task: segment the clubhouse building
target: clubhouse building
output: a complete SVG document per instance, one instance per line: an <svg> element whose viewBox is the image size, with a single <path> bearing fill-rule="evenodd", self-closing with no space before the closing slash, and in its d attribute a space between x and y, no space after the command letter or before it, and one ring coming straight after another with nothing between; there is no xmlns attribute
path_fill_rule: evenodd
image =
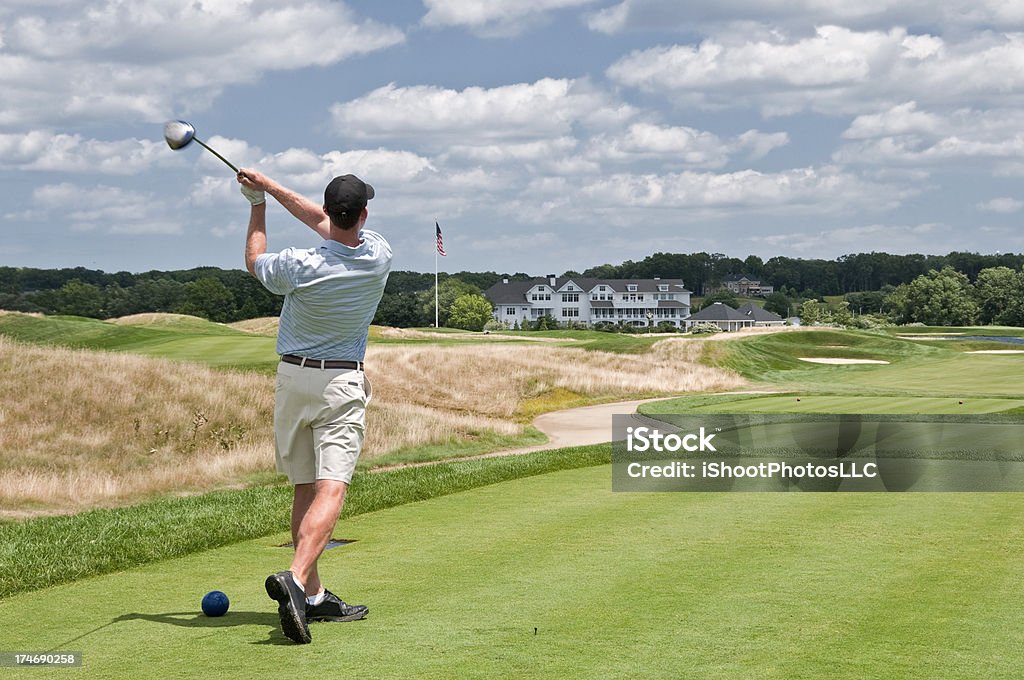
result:
<svg viewBox="0 0 1024 680"><path fill-rule="evenodd" d="M512 281L504 279L483 293L494 306L494 318L510 326L531 324L546 315L561 323L577 322L591 326L598 323L621 323L642 327L655 326L666 321L680 328L684 327L684 320L690 316L690 291L686 289L681 279L649 279L621 280L550 276L526 281Z"/></svg>

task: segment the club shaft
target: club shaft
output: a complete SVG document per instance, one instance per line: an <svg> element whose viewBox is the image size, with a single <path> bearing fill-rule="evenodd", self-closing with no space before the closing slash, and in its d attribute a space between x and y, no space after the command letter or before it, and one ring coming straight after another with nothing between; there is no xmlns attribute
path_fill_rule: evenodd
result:
<svg viewBox="0 0 1024 680"><path fill-rule="evenodd" d="M204 148L210 152L227 165L237 174L239 171L239 169L216 151L212 148L196 137L193 137L193 141L197 142L199 144Z"/></svg>

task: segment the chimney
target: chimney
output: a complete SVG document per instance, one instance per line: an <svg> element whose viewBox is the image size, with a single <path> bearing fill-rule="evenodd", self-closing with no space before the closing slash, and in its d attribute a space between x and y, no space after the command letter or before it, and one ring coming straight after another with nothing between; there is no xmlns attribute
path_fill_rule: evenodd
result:
<svg viewBox="0 0 1024 680"><path fill-rule="evenodd" d="M556 283L556 276L553 274L549 274L548 276L549 282L550 287L555 287Z"/></svg>
<svg viewBox="0 0 1024 680"><path fill-rule="evenodd" d="M654 277L654 280L659 281L661 280L661 277Z"/></svg>
<svg viewBox="0 0 1024 680"><path fill-rule="evenodd" d="M507 284L509 283L509 279L507 278L503 278L502 281L503 284Z"/></svg>

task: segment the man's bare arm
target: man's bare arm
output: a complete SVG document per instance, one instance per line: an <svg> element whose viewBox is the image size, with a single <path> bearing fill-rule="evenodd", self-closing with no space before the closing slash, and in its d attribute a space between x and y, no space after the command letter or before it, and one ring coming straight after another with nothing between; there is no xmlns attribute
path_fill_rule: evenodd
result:
<svg viewBox="0 0 1024 680"><path fill-rule="evenodd" d="M245 259L246 267L250 274L255 275L254 266L258 256L265 253L267 249L266 224L266 202L252 206L245 248Z"/></svg>
<svg viewBox="0 0 1024 680"><path fill-rule="evenodd" d="M298 193L284 187L275 181L257 171L246 168L241 168L239 181L244 185L253 189L266 191L272 196L295 217L308 226L326 240L330 235L330 222L329 218L321 206Z"/></svg>

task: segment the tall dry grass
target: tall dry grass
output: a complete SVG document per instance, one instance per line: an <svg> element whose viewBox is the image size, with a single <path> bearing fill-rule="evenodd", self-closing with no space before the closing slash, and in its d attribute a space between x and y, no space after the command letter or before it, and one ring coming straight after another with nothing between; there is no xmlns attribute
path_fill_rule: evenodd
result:
<svg viewBox="0 0 1024 680"><path fill-rule="evenodd" d="M0 513L8 515L74 510L122 503L157 494L207 489L240 483L247 475L273 470L273 377L227 372L192 364L129 355L22 345L0 337ZM375 396L369 408L364 459L427 444L443 444L483 431L516 436L526 426L515 417L522 402L555 390L566 390L586 398L627 398L643 395L730 389L743 384L739 376L696 363L703 346L699 341L665 340L643 355L625 355L531 345L371 345L366 356Z"/></svg>
<svg viewBox="0 0 1024 680"><path fill-rule="evenodd" d="M370 374L378 394L386 401L402 401L423 406L475 413L505 419L512 417L523 400L560 388L587 397L601 398L731 389L744 383L738 375L698 363L704 344L691 340L664 340L653 345L650 352L640 355L630 355L565 348L510 344L445 346L405 345L371 345L367 353L367 363L375 369Z"/></svg>
<svg viewBox="0 0 1024 680"><path fill-rule="evenodd" d="M202 366L122 354L83 351L19 344L0 337L0 511L27 511L39 506L72 509L108 504L179 489L207 488L237 481L241 476L265 468L271 459L269 420L273 409L272 377L216 371Z"/></svg>

